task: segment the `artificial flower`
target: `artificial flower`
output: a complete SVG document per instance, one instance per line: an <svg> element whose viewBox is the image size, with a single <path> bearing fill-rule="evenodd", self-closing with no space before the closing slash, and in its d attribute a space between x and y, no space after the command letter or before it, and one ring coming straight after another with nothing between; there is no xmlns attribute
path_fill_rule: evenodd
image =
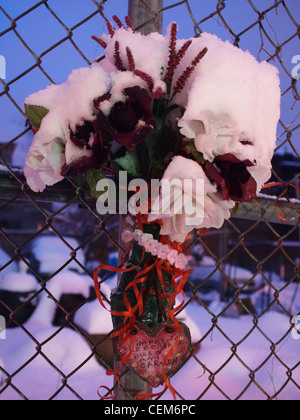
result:
<svg viewBox="0 0 300 420"><path fill-rule="evenodd" d="M253 166L247 167L249 172L253 173L259 190L263 182L267 181L271 173L271 161L274 151L277 137L276 132L280 114L280 83L278 71L274 66L266 62L259 63L252 55L218 38L214 35L203 33L200 37L194 40L186 53L185 60L191 59L195 53L206 46L208 51L182 92L173 99L185 109L183 115L177 123L182 135L193 140L197 151L203 155L204 159L212 163L219 156L231 154L241 161L250 161Z"/></svg>
<svg viewBox="0 0 300 420"><path fill-rule="evenodd" d="M164 260L168 260L168 256L170 255L170 247L167 245L163 245L159 251L158 256L159 259Z"/></svg>
<svg viewBox="0 0 300 420"><path fill-rule="evenodd" d="M185 270L186 267L188 263L189 259L190 258L182 253L179 253L177 257L175 263L175 267L180 270Z"/></svg>
<svg viewBox="0 0 300 420"><path fill-rule="evenodd" d="M113 163L115 151L121 146L132 149L144 142L148 153L141 153L140 149L126 154L130 162L129 167L141 167L144 163L141 156L146 156L145 169L160 178L163 171L168 166L162 178L162 187L159 196L154 200L148 222L162 222L160 235L169 235L172 241L183 242L188 234L195 228L220 228L228 217L236 202L251 201L271 175L271 163L276 141L276 129L280 114L280 92L278 70L267 62L260 63L250 54L212 35L204 33L199 37L186 40L177 39L178 26L175 22L169 26L166 37L155 33L146 36L135 32L129 18L126 18L127 27L114 15L117 28L108 22L108 34L95 39L106 50L103 62L95 63L89 68L74 70L65 84L48 88L26 99L26 105L45 108L44 116L26 161L25 175L30 186L37 191L62 180L65 175L85 174L89 169L109 168ZM133 238L155 256L167 257L175 264L177 255L152 237L141 232L133 232ZM164 194L164 181L173 191L169 194Z"/></svg>
<svg viewBox="0 0 300 420"><path fill-rule="evenodd" d="M35 136L32 146L31 146L26 158L26 165L24 169L24 173L27 180L27 183L32 190L36 192L42 192L47 186L51 186L63 180L63 176L61 174L61 169L65 162L65 148L66 140L64 136L64 131L62 126L59 122L59 116L55 115L50 115L46 117L49 122L49 125L42 122L40 129Z"/></svg>
<svg viewBox="0 0 300 420"><path fill-rule="evenodd" d="M108 118L108 120L112 129L115 133L114 140L129 149L144 141L148 134L155 130L157 126L152 110L152 99L147 90L138 86L125 88L123 91L125 96L125 100L116 102L111 109Z"/></svg>
<svg viewBox="0 0 300 420"><path fill-rule="evenodd" d="M66 163L62 169L62 173L64 176L69 175L76 175L81 173L85 173L90 169L100 169L106 162L108 158L111 146L112 137L110 137L111 132L108 126L103 122L102 113L99 113L96 120L92 122L85 121L82 126L76 126L76 131L70 133L70 140L66 146Z"/></svg>
<svg viewBox="0 0 300 420"><path fill-rule="evenodd" d="M144 244L145 251L152 254L153 256L157 257L157 256L161 249L163 245L158 241L154 239L148 239Z"/></svg>
<svg viewBox="0 0 300 420"><path fill-rule="evenodd" d="M126 230L122 232L122 241L126 244L132 242L133 238L133 232L129 231L130 230Z"/></svg>
<svg viewBox="0 0 300 420"><path fill-rule="evenodd" d="M222 227L224 221L230 217L230 211L234 206L233 201L224 201L218 193L216 188L207 177L203 169L197 162L177 155L172 161L165 172L163 179L168 181L171 193L170 195L163 190L157 198L152 208L152 212L148 217L148 221L162 220L163 224L161 231L161 235L169 235L172 241L183 243L187 235L195 228L209 228L213 227L218 228ZM203 183L203 188L198 192L195 184L197 180ZM187 178L190 178L190 186L185 182ZM192 205L193 208L187 208L187 203Z"/></svg>
<svg viewBox="0 0 300 420"><path fill-rule="evenodd" d="M169 249L169 253L167 257L167 259L171 265L175 265L176 260L178 255L178 251L173 249Z"/></svg>
<svg viewBox="0 0 300 420"><path fill-rule="evenodd" d="M232 154L228 154L216 157L213 163L206 162L205 167L206 174L212 178L221 188L223 200L232 200L238 202L247 202L251 201L255 198L257 191L257 183L251 174L247 169L254 166L249 160L241 161Z"/></svg>

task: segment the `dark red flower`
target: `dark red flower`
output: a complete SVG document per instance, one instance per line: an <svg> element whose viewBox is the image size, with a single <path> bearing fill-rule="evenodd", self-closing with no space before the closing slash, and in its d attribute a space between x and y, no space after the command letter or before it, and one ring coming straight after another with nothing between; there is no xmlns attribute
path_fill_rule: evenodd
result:
<svg viewBox="0 0 300 420"><path fill-rule="evenodd" d="M152 99L147 90L138 86L124 89L126 97L125 103L120 101L114 104L107 118L98 106L104 101L111 99L111 94L108 93L94 100L94 105L96 117L95 121L85 121L84 124L76 126L76 131L70 131L70 139L76 148L83 150L82 156L78 158L78 150L75 159L62 167L62 176L85 173L90 169L100 169L107 161L113 140L126 147L131 148L142 142L151 131L155 130L157 126L152 111Z"/></svg>
<svg viewBox="0 0 300 420"><path fill-rule="evenodd" d="M251 201L256 197L257 189L257 183L250 173L247 168L255 166L248 160L242 161L230 153L216 157L213 163L207 161L204 167L206 174L215 182L219 185L222 191L223 200L232 200L236 202L247 202Z"/></svg>
<svg viewBox="0 0 300 420"><path fill-rule="evenodd" d="M62 176L70 175L72 176L85 173L90 169L100 169L107 160L110 150L113 134L103 113L99 112L97 119L93 122L86 121L82 126L77 126L75 133L71 131L70 135L70 139L75 146L80 149L90 151L89 155L88 157L84 152L82 157L77 158L68 164L65 164L62 169Z"/></svg>
<svg viewBox="0 0 300 420"><path fill-rule="evenodd" d="M145 139L147 135L157 128L157 125L152 112L152 99L147 90L138 86L124 89L124 93L126 96L126 102L120 102L115 103L110 112L108 119L109 123L115 134L114 139L120 144L130 148L134 147Z"/></svg>

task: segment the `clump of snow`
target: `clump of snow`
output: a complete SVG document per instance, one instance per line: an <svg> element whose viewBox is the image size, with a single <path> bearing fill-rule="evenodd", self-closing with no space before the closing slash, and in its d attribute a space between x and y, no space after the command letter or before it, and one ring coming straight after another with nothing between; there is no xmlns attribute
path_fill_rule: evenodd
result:
<svg viewBox="0 0 300 420"><path fill-rule="evenodd" d="M32 246L32 252L36 260L40 262L39 272L43 274L50 274L54 273L68 261L70 260L72 251L77 249L79 245L75 239L70 237L65 237L64 239L71 247L67 246L59 237L46 235L44 236L40 236L33 241ZM76 251L76 260L80 262L83 266L85 262L84 250L80 249ZM84 271L74 259L68 265L68 270L72 269L78 272Z"/></svg>
<svg viewBox="0 0 300 420"><path fill-rule="evenodd" d="M113 329L112 320L109 310L105 310L99 303L98 299L94 299L93 301L85 303L82 307L77 310L74 315L74 320L75 324L82 328L85 332L91 335L105 334L109 334ZM100 288L102 295L108 299L109 302L111 293L112 290L110 284L108 286L107 282L103 282ZM90 287L94 287L94 283L92 279L86 276L86 280ZM107 309L111 306L103 299ZM98 262L97 266L100 264Z"/></svg>
<svg viewBox="0 0 300 420"><path fill-rule="evenodd" d="M208 52L197 67L193 76L187 84L181 95L175 98L175 102L179 102L187 108L179 123L182 134L195 140L196 149L204 154L205 159L213 161L216 156L231 153L241 160L250 159L255 166L249 169L257 180L260 186L270 178L271 160L275 149L277 125L280 117L280 82L277 68L265 62L259 63L251 54L234 46L228 42L224 42L214 35L203 33L200 38L195 39L187 53L186 58L177 71L182 71L187 62L192 60L198 52L207 46Z"/></svg>
<svg viewBox="0 0 300 420"><path fill-rule="evenodd" d="M75 132L77 125L83 125L84 121L93 121L95 118L93 106L93 100L103 95L110 89L111 83L109 75L102 68L99 64L95 63L91 67L78 69L73 71L66 82L58 86L54 85L50 86L46 89L33 94L25 99L25 104L29 105L42 106L50 111L43 119L39 130L36 134L33 142L26 159L26 164L24 172L29 186L34 192L40 192L44 190L46 186L51 186L62 180L61 169L65 163L69 164L78 159L78 153L81 157L85 154L89 156L91 152L70 146L70 129Z"/></svg>
<svg viewBox="0 0 300 420"><path fill-rule="evenodd" d="M80 68L73 71L66 82L60 85L54 85L50 86L44 90L38 92L31 95L25 99L25 104L42 106L51 111L42 121L42 125L46 125L48 129L51 129L51 124L48 120L50 115L54 113L60 118L64 125L66 137L70 127L74 132L77 125L82 124L84 120L90 121L94 119L93 108L93 100L103 95L110 90L111 84L110 77L102 68L100 64L95 63L91 66L86 68Z"/></svg>
<svg viewBox="0 0 300 420"><path fill-rule="evenodd" d="M100 385L111 386L111 378L106 377L106 371L96 360L94 355L91 359L91 348L79 334L68 328L58 332L58 328L41 328L41 326L29 321L25 326L33 335L38 343L43 343L40 354L36 349L37 344L21 328L8 329L6 340L1 340L0 355L5 364L5 370L12 375L18 368L31 359L30 363L14 376L13 384L30 400L48 400L61 388L64 375L68 375L73 372L67 380L67 385L73 388L78 395L85 400L99 400L97 390ZM0 400L18 400L23 398L11 387L5 387L1 393ZM54 398L60 400L77 400L76 396L66 387ZM86 361L78 371L77 367ZM51 364L58 366L56 370ZM2 379L7 379L4 373ZM52 337L50 341L47 340Z"/></svg>
<svg viewBox="0 0 300 420"><path fill-rule="evenodd" d="M114 37L105 39L107 46L105 54L107 59L113 64L115 64L115 43L119 41L120 49L120 56L123 64L126 69L129 69L127 53L126 49L129 47L132 53L135 63L136 69L146 73L151 76L154 82L154 91L160 87L164 92L166 87L162 79L161 74L167 63L168 51L168 43L165 37L157 33L147 35L143 35L140 33L134 33L130 30L126 30L125 28L120 28L115 31Z"/></svg>
<svg viewBox="0 0 300 420"><path fill-rule="evenodd" d="M300 204L300 200L296 198L288 198L288 199L284 197L280 197L273 195L273 196L271 195L260 193L256 196L259 198L261 198L265 200L269 200L283 202L290 202L297 205L297 204L299 205Z"/></svg>
<svg viewBox="0 0 300 420"><path fill-rule="evenodd" d="M105 310L102 307L98 301L99 300L94 300L93 302L87 303L77 311L74 316L74 320L75 324L79 326L86 332L91 335L97 335L101 334L104 335L108 334L113 331L113 326L110 312ZM108 309L110 304L107 304Z"/></svg>
<svg viewBox="0 0 300 420"><path fill-rule="evenodd" d="M82 276L72 271L66 269L54 277L47 282L46 287L52 296L59 302L62 295L65 294L75 294L81 295L85 298L88 298L90 293L90 285L85 276ZM45 290L41 296L40 300L36 309L30 320L32 321L36 321L50 327L54 319L56 311L58 307L54 301L49 297L47 292Z"/></svg>
<svg viewBox="0 0 300 420"><path fill-rule="evenodd" d="M103 113L107 116L116 102L126 102L127 97L124 91L124 89L137 86L147 89L147 83L139 77L134 74L133 72L129 71L117 71L110 74L110 78L111 76L112 86L110 92L111 96L109 100L104 101L100 103L99 108Z"/></svg>
<svg viewBox="0 0 300 420"><path fill-rule="evenodd" d="M10 166L10 168L14 173L19 174L17 173L22 173L22 172L19 167L14 167ZM9 169L5 166L0 164L0 172L6 172L10 173Z"/></svg>
<svg viewBox="0 0 300 420"><path fill-rule="evenodd" d="M18 270L18 264L14 261L13 261L2 271L0 271L0 276L6 274L10 272L17 272ZM1 247L0 249L0 268L6 265L11 259L11 258Z"/></svg>
<svg viewBox="0 0 300 420"><path fill-rule="evenodd" d="M196 161L179 156L175 156L164 173L163 181L168 181L174 191L170 198L171 202L163 198L164 193L163 189L152 207L152 213L148 217L149 223L162 218L164 223L161 230L161 235L169 235L172 241L184 242L186 235L195 228L199 229L204 228L221 228L225 220L230 217L230 211L234 206L234 201L224 201L217 191L217 189L208 179L203 169ZM196 180L203 180L203 190L200 194L196 186ZM191 208L186 208L186 197L191 198L194 212L191 213ZM183 182L187 177L195 182L190 188ZM181 199L185 196L185 200Z"/></svg>
<svg viewBox="0 0 300 420"><path fill-rule="evenodd" d="M38 290L39 285L37 279L33 275L29 274L19 273L15 272L11 272L3 276L0 280L0 290L14 292L26 293L27 292L34 292Z"/></svg>

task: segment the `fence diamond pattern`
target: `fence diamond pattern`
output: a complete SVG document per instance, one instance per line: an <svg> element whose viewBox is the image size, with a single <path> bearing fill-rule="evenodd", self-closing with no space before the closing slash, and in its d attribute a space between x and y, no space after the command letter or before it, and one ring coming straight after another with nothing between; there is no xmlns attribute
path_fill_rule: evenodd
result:
<svg viewBox="0 0 300 420"><path fill-rule="evenodd" d="M105 22L117 14L121 17L128 12L126 2L115 0L73 2L69 0L15 1L0 0L0 52L4 58L5 72L1 71L0 88L1 134L0 154L0 252L0 308L6 322L6 332L0 321L0 399L98 399L97 388L102 385L108 387L100 392L108 397L114 390L112 377L106 377L105 370L112 367L111 330L110 315L99 306L92 287L92 270L100 263L112 263L122 249L119 243L119 219L112 216L101 218L79 182L69 178L39 196L28 189L22 171L25 155L33 135L24 118L23 103L26 96L50 84L63 82L73 68L88 65L102 54L89 36L106 31ZM165 25L176 19L184 36L198 36L204 31L210 31L244 49L248 48L259 60L267 60L279 68L282 85L282 117L279 125L277 149L274 160L273 181L285 184L267 191L252 203L242 205L220 231L210 231L205 237L195 233L188 244L193 272L186 288L186 303L178 317L189 323L192 332L194 351L172 380L178 399L300 399L300 342L297 332L300 309L299 274L300 196L294 186L299 187L299 153L300 145L298 60L300 31L300 11L298 0L216 0L208 2L196 0L166 0L161 10L150 10L154 19L162 13ZM101 283L105 301L109 307L110 290L115 279L112 273L103 272ZM146 0L140 0L141 6L150 11ZM169 393L163 393L161 399L170 398Z"/></svg>

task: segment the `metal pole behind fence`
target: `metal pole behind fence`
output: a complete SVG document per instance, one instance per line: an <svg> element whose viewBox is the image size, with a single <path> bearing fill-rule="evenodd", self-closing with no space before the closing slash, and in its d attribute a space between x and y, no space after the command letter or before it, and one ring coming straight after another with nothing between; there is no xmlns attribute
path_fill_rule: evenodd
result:
<svg viewBox="0 0 300 420"><path fill-rule="evenodd" d="M145 34L156 31L162 33L162 13L157 13L163 8L163 0L129 0L129 15L133 25L137 29L142 33ZM151 389L149 390L146 382L142 380L139 376L132 371L128 371L125 366L119 373L120 379L120 384L115 393L115 400L133 400L136 395L153 393ZM121 236L122 231L126 226L125 216L120 216L120 244L122 243ZM114 367L119 368L119 363L116 359ZM119 260L122 261L122 254L120 250Z"/></svg>
<svg viewBox="0 0 300 420"><path fill-rule="evenodd" d="M163 0L129 0L129 15L133 24L136 29L140 27L139 31L144 34L147 34L151 32L162 32L162 13L159 13L163 7Z"/></svg>

